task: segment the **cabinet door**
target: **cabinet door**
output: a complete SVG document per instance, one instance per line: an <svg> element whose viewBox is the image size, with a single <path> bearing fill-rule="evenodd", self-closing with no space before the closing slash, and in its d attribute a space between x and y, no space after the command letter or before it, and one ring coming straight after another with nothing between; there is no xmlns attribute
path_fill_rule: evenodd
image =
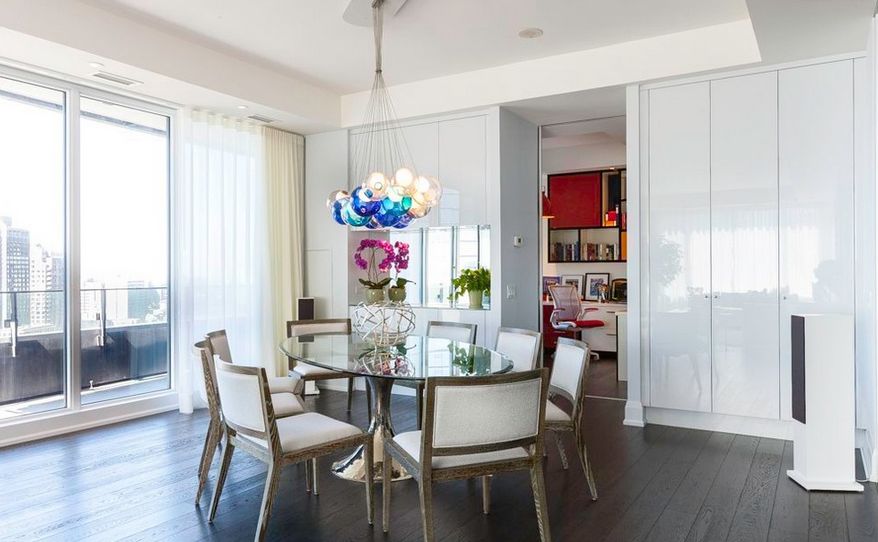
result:
<svg viewBox="0 0 878 542"><path fill-rule="evenodd" d="M486 224L487 177L486 120L484 115L444 121L439 122L439 179L443 187L443 196L438 208L430 212L438 214L438 225L447 226Z"/></svg>
<svg viewBox="0 0 878 542"><path fill-rule="evenodd" d="M712 357L713 412L775 419L779 418L778 288L777 73L771 72L719 80L711 82L711 195Z"/></svg>
<svg viewBox="0 0 878 542"><path fill-rule="evenodd" d="M780 320L781 418L790 420L790 315L805 313L853 313L854 307L853 120L853 61L840 61L779 71L778 77L780 244Z"/></svg>
<svg viewBox="0 0 878 542"><path fill-rule="evenodd" d="M709 82L650 90L649 99L649 198L648 235L650 251L649 262L650 393L652 406L699 411L711 411L710 349L711 318L710 283L710 111Z"/></svg>

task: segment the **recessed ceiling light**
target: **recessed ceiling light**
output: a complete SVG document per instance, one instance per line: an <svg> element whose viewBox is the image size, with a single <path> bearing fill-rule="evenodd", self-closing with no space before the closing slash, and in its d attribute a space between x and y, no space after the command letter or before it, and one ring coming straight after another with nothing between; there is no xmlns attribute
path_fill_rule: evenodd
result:
<svg viewBox="0 0 878 542"><path fill-rule="evenodd" d="M541 37L543 34L543 30L539 28L533 27L529 27L531 28L526 28L522 30L518 33L519 37L526 39L532 39Z"/></svg>
<svg viewBox="0 0 878 542"><path fill-rule="evenodd" d="M248 108L248 106L246 105L239 105L238 104L237 109L242 110L247 110Z"/></svg>
<svg viewBox="0 0 878 542"><path fill-rule="evenodd" d="M89 62L88 65L93 68L98 69L103 68L104 66L102 63L98 62Z"/></svg>

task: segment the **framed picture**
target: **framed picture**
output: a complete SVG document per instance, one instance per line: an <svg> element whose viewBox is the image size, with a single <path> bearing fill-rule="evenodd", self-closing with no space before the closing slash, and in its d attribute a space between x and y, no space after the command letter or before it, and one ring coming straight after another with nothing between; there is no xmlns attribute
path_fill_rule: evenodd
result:
<svg viewBox="0 0 878 542"><path fill-rule="evenodd" d="M550 295L549 288L554 285L560 284L560 276L543 276L543 285L542 287L543 295L547 297Z"/></svg>
<svg viewBox="0 0 878 542"><path fill-rule="evenodd" d="M585 293L584 298L588 301L596 301L600 300L600 287L603 286L609 287L609 273L587 273L585 276Z"/></svg>
<svg viewBox="0 0 878 542"><path fill-rule="evenodd" d="M570 285L574 285L577 289L578 293L579 291L582 296L583 288L583 275L561 275L561 284Z"/></svg>

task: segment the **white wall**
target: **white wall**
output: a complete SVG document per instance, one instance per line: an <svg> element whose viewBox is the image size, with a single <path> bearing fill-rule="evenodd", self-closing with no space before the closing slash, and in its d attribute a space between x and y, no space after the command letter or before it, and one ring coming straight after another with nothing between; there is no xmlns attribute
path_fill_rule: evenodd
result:
<svg viewBox="0 0 878 542"><path fill-rule="evenodd" d="M348 134L347 129L306 136L305 147L305 275L304 290L306 296L315 297L315 317L320 318L337 318L346 317L348 313L348 252L347 229L333 221L325 205L328 194L347 185L348 173Z"/></svg>
<svg viewBox="0 0 878 542"><path fill-rule="evenodd" d="M539 326L541 315L541 298L540 273L538 257L540 239L538 209L539 183L537 158L539 143L537 126L501 108L499 114L500 158L500 201L501 207L500 240L501 254L500 279L502 302L502 325L537 330ZM519 235L524 243L519 247L513 247L513 239Z"/></svg>

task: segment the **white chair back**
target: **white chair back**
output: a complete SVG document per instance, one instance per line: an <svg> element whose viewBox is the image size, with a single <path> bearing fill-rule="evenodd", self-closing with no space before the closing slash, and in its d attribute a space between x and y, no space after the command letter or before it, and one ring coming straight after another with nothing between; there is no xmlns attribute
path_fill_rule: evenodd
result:
<svg viewBox="0 0 878 542"><path fill-rule="evenodd" d="M566 338L559 338L556 349L553 363L550 384L553 387L564 392L570 396L567 398L575 402L579 400L580 394L584 392L582 386L589 361L588 346L583 342Z"/></svg>
<svg viewBox="0 0 878 542"><path fill-rule="evenodd" d="M287 321L287 331L288 337L294 337L321 334L351 334L351 319L323 319L321 320L309 320Z"/></svg>
<svg viewBox="0 0 878 542"><path fill-rule="evenodd" d="M464 323L435 321L429 321L427 325L427 336L429 337L446 339L464 343L474 344L476 339L477 325Z"/></svg>
<svg viewBox="0 0 878 542"><path fill-rule="evenodd" d="M216 368L217 385L223 417L226 422L237 430L243 429L263 438L267 433L266 420L268 419L266 403L271 397L265 397L266 379L264 368L250 367L230 364L222 361L216 361Z"/></svg>
<svg viewBox="0 0 878 542"><path fill-rule="evenodd" d="M425 423L425 432L429 433L431 449L477 446L495 447L502 444L536 437L541 429L545 398L545 392L543 369L522 373L508 374L485 377L449 377L429 378L427 384L427 403L432 406L432 411Z"/></svg>
<svg viewBox="0 0 878 542"><path fill-rule="evenodd" d="M541 343L541 333L529 330L500 327L497 332L496 351L509 357L515 363L511 371L515 372L528 371L537 368Z"/></svg>

